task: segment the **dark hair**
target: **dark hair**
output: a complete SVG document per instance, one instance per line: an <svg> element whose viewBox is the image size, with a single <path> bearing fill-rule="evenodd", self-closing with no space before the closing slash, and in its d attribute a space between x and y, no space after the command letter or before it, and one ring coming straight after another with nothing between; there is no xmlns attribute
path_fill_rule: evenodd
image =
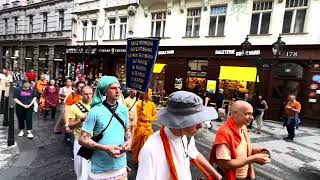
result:
<svg viewBox="0 0 320 180"><path fill-rule="evenodd" d="M76 84L77 89L79 85L79 84L84 83L82 84L86 84L86 83L82 81L78 81Z"/></svg>

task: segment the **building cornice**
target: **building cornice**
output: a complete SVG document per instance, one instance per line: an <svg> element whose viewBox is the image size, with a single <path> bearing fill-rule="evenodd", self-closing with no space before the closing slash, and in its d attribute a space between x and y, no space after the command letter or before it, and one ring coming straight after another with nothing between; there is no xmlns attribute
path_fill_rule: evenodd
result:
<svg viewBox="0 0 320 180"><path fill-rule="evenodd" d="M6 13L14 11L26 10L31 8L35 8L47 5L55 4L65 2L71 2L74 0L62 0L64 1L58 0L46 0L48 1L43 1L35 3L30 4L23 6L9 7L11 8L2 9L0 10L0 14Z"/></svg>

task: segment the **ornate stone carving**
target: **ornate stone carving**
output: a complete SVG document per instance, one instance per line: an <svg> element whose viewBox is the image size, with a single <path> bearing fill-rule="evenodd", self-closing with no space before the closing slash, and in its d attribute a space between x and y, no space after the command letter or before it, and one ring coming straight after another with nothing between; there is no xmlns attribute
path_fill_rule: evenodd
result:
<svg viewBox="0 0 320 180"><path fill-rule="evenodd" d="M128 12L129 16L134 16L135 15L137 10L135 6L132 5L128 7Z"/></svg>

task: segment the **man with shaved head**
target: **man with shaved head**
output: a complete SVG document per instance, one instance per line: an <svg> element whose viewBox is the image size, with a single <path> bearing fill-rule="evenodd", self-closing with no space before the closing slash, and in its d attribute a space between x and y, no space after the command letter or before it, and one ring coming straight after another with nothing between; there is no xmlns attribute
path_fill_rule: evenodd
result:
<svg viewBox="0 0 320 180"><path fill-rule="evenodd" d="M268 150L259 148L253 148L252 146L246 126L253 120L253 109L251 105L247 102L243 101L236 101L231 108L231 116L229 116L225 124L219 128L210 154L210 163L216 163L223 172L225 179L229 180L242 179L255 179L255 175L253 165L255 163L262 165L270 162L270 154Z"/></svg>

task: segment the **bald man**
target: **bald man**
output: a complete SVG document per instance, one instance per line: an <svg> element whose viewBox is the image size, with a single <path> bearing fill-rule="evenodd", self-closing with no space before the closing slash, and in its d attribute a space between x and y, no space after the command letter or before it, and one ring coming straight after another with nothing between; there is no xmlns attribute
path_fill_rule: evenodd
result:
<svg viewBox="0 0 320 180"><path fill-rule="evenodd" d="M255 179L255 175L253 165L255 163L262 165L270 162L270 154L268 150L259 148L253 148L250 140L246 126L252 121L253 117L253 109L251 105L247 102L243 101L236 101L231 108L231 114L224 125L220 127L217 133L210 155L210 163L216 163L223 172L225 179L229 180L240 179Z"/></svg>

